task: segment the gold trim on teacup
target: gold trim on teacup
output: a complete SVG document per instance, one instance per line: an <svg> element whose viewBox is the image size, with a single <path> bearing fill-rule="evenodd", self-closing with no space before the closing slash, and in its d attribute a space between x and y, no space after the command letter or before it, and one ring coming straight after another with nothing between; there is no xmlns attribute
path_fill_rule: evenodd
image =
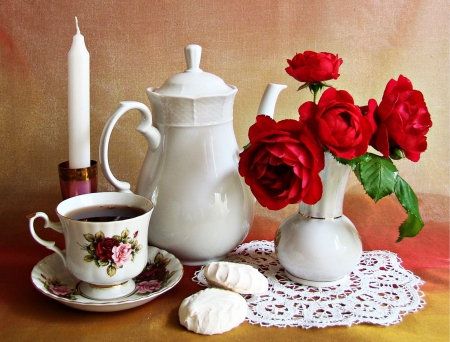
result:
<svg viewBox="0 0 450 342"><path fill-rule="evenodd" d="M342 215L334 217L326 218L320 217L316 217L307 215L300 213L298 213L302 216L306 218L312 219L327 220L333 220L338 219L342 217Z"/></svg>
<svg viewBox="0 0 450 342"><path fill-rule="evenodd" d="M86 284L90 286L91 288L98 289L101 291L104 289L107 291L109 289L113 288L117 288L124 285L130 281L126 281L122 283L113 285L101 285L93 284L81 281L77 284L76 288L80 295L85 298L96 301L96 302L109 303L113 303L123 299L128 298L134 295L137 291L136 286L131 291L131 292L123 294L122 296L110 298L97 298L90 296L82 291L81 286L82 288L82 284Z"/></svg>
<svg viewBox="0 0 450 342"><path fill-rule="evenodd" d="M91 160L91 166L86 168L81 168L73 169L69 168L68 161L60 163L58 167L59 175L60 179L67 181L83 181L92 179L96 178L98 174L97 163L95 160Z"/></svg>
<svg viewBox="0 0 450 342"><path fill-rule="evenodd" d="M128 283L128 279L127 281L118 284L110 285L100 285L96 284L88 283L91 288L106 289L115 288L120 287Z"/></svg>

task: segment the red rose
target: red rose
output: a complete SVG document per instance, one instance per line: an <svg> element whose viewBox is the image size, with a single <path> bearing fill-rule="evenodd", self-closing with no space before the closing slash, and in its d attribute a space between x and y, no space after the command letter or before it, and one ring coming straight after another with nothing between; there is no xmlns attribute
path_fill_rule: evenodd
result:
<svg viewBox="0 0 450 342"><path fill-rule="evenodd" d="M278 123L266 115L258 115L255 124L250 127L249 132L250 146L240 153L239 172L249 186L260 204L272 210L277 210L283 208L289 204L294 204L302 201L308 204L315 204L322 197L322 183L318 173L324 168L324 152L312 136L309 131L303 129L299 121L293 120L283 120Z"/></svg>
<svg viewBox="0 0 450 342"><path fill-rule="evenodd" d="M146 281L138 283L136 285L137 292L142 294L151 293L152 293L159 290L160 289L162 285L160 281L154 280L150 280L152 281Z"/></svg>
<svg viewBox="0 0 450 342"><path fill-rule="evenodd" d="M97 242L96 249L96 255L99 259L104 260L108 260L112 261L112 257L113 253L112 251L113 247L118 246L119 246L119 242L118 242L113 238L106 237L101 240Z"/></svg>
<svg viewBox="0 0 450 342"><path fill-rule="evenodd" d="M339 68L343 61L338 55L334 55L330 53L324 52L317 53L312 51L306 51L303 53L299 53L294 56L292 60L287 60L289 66L285 69L288 74L297 80L301 82L313 83L320 82L332 79L337 79L339 76Z"/></svg>
<svg viewBox="0 0 450 342"><path fill-rule="evenodd" d="M431 117L426 106L423 95L420 91L414 90L412 84L408 78L400 75L397 81L391 79L386 86L381 103L375 113L375 117L378 127L371 144L386 157L389 157L391 151L396 148L402 149L406 157L412 161L417 162L420 158L420 154L427 149L427 141L425 136L432 125Z"/></svg>
<svg viewBox="0 0 450 342"><path fill-rule="evenodd" d="M361 108L355 105L352 96L347 92L342 90L338 91L333 88L329 88L324 92L317 105L313 102L306 102L299 107L300 122L304 123L313 133L317 138L322 146L330 151L335 155L347 159L351 159L362 155L367 152L370 139L375 128L375 123L373 119L373 112L376 106L376 102L371 100L365 110L367 113L363 115Z"/></svg>
<svg viewBox="0 0 450 342"><path fill-rule="evenodd" d="M149 281L154 280L163 281L165 277L166 273L166 268L164 267L157 267L149 270L145 270L138 275L135 279L137 281L141 281L139 282L145 281Z"/></svg>
<svg viewBox="0 0 450 342"><path fill-rule="evenodd" d="M69 288L65 286L50 285L48 288L49 292L51 292L51 293L61 297L66 297L74 292L74 290Z"/></svg>

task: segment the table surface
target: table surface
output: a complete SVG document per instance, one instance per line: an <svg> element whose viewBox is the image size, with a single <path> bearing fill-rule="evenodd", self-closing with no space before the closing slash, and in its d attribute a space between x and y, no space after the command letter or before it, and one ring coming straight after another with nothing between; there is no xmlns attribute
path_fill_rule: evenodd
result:
<svg viewBox="0 0 450 342"><path fill-rule="evenodd" d="M2 273L0 284L0 341L195 341L199 340L224 341L276 341L298 339L309 341L449 341L449 197L419 194L422 215L426 224L422 232L415 238L396 243L398 225L407 217L394 198L385 198L375 205L368 197L361 194L346 194L344 212L358 228L365 250L389 250L396 253L403 261L402 266L413 272L426 282L421 287L425 294L426 307L420 311L406 315L401 323L387 327L364 324L347 327L334 327L322 329L314 329L263 327L245 322L231 331L221 335L203 336L188 331L178 322L178 308L182 300L203 288L191 280L198 267L184 267L183 279L174 288L145 305L125 311L106 313L86 312L70 308L44 296L35 289L31 282L31 270L37 263L51 252L35 242L29 233L26 215L38 211L44 211L56 222L54 209L59 201L59 193L23 198L15 196L4 197L0 209L0 269ZM257 240L273 240L277 228L283 219L296 210L295 205L279 211L270 211L257 206L255 219L246 241ZM58 246L63 247L63 241L59 234L43 227L43 222L36 221L37 231L44 238L56 240Z"/></svg>

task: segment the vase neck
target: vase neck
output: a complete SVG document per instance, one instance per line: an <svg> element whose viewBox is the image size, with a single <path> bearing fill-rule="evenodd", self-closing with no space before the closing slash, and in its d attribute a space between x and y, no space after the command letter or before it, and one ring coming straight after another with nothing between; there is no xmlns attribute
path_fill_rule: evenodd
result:
<svg viewBox="0 0 450 342"><path fill-rule="evenodd" d="M322 198L315 205L309 205L304 203L300 203L298 212L303 216L324 219L331 219L340 217L343 213L343 202L348 179L351 168L349 166L338 163L330 153L326 151L325 156L325 167L319 174L322 180L323 188Z"/></svg>

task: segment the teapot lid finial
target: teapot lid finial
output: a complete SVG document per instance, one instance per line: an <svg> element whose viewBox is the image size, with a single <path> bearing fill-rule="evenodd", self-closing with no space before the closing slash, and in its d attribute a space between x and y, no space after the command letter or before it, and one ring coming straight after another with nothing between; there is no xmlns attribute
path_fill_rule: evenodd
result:
<svg viewBox="0 0 450 342"><path fill-rule="evenodd" d="M193 44L192 44L185 46L185 56L188 70L187 68L186 72L201 72L200 65L201 56L202 50L201 46Z"/></svg>
<svg viewBox="0 0 450 342"><path fill-rule="evenodd" d="M186 46L184 50L187 66L187 70L181 73L175 75L166 80L162 86L150 92L166 96L186 98L198 98L206 96L219 95L224 95L228 96L235 92L237 88L228 85L219 77L213 74L204 71L199 68L200 64L202 49L200 45L191 44Z"/></svg>

